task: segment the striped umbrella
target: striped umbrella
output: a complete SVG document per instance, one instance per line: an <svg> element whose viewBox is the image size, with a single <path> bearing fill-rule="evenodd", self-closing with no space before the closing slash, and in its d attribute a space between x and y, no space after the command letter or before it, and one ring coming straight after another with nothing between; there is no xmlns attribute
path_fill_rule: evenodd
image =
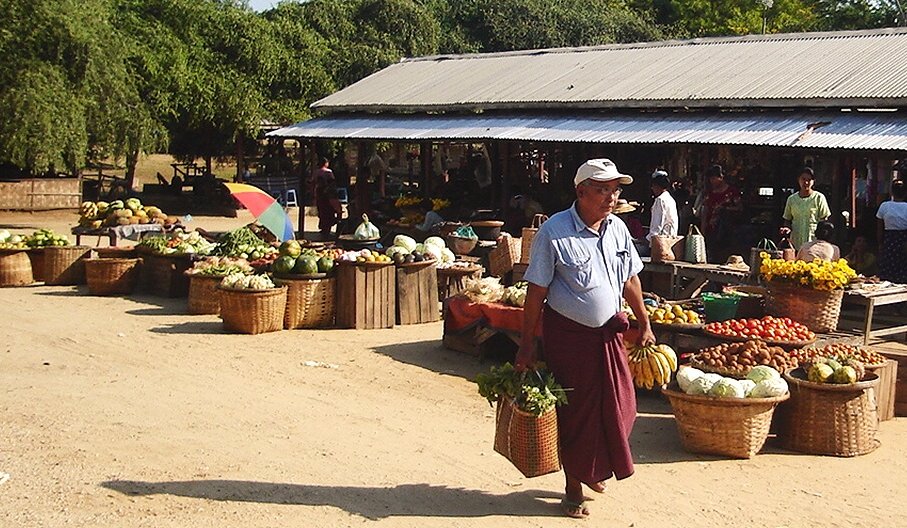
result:
<svg viewBox="0 0 907 528"><path fill-rule="evenodd" d="M281 241L294 239L294 230L290 219L282 207L272 196L255 186L246 184L224 183L233 197L246 207L256 218L258 222L272 233Z"/></svg>

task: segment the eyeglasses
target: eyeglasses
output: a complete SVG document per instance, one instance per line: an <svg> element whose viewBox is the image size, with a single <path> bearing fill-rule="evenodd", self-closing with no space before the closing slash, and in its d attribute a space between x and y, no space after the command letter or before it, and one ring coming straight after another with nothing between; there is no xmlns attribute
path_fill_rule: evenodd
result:
<svg viewBox="0 0 907 528"><path fill-rule="evenodd" d="M583 187L587 189L591 189L598 194L604 196L610 195L611 196L620 196L622 189L621 187L611 188L589 184L585 184Z"/></svg>

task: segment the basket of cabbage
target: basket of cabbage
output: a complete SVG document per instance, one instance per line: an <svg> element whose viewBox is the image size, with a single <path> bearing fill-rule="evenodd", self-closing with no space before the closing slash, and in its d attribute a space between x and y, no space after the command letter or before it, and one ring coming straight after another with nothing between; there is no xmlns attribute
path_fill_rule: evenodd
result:
<svg viewBox="0 0 907 528"><path fill-rule="evenodd" d="M691 367L681 367L676 376L677 384L663 391L671 403L683 446L690 452L744 458L750 458L760 451L767 437L775 407L781 402L789 398L788 388L780 373L768 366L758 366L751 370L746 379L738 380L711 373L705 373Z"/></svg>
<svg viewBox="0 0 907 528"><path fill-rule="evenodd" d="M240 333L255 334L276 331L283 329L287 300L287 287L277 287L267 275L247 275L243 273L234 273L223 278L218 288L220 316L226 330Z"/></svg>

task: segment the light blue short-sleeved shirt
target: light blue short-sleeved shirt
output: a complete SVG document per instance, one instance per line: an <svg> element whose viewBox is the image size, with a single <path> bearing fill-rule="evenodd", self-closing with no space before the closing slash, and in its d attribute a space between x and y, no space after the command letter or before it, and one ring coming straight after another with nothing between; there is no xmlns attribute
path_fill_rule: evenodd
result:
<svg viewBox="0 0 907 528"><path fill-rule="evenodd" d="M643 269L643 265L633 244L631 235L622 220L611 214L603 222L599 233L585 225L578 214L575 203L570 209L558 213L542 224L533 241L529 266L523 278L534 285L548 288L547 301L549 306L560 314L588 327L601 327L620 310L624 284Z"/></svg>

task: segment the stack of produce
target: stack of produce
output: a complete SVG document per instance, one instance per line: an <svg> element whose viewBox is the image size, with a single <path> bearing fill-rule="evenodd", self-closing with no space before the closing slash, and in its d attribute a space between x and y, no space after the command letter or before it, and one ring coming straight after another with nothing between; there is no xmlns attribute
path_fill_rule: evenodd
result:
<svg viewBox="0 0 907 528"><path fill-rule="evenodd" d="M209 276L213 277L240 274L244 274L248 275L254 273L254 270L247 260L241 258L210 256L200 261L196 262L188 272L190 275Z"/></svg>
<svg viewBox="0 0 907 528"><path fill-rule="evenodd" d="M518 281L517 283L504 289L501 301L506 304L518 307L523 307L525 303L526 297L528 290L528 282L524 281Z"/></svg>
<svg viewBox="0 0 907 528"><path fill-rule="evenodd" d="M244 227L225 233L219 237L216 247L212 253L219 256L226 256L246 259L250 261L267 260L270 262L277 258L278 250L267 243L255 234L252 230L247 227Z"/></svg>
<svg viewBox="0 0 907 528"><path fill-rule="evenodd" d="M107 226L146 224L172 225L179 222L179 218L174 216L168 216L157 207L143 205L138 198L130 198L126 200L116 200L108 203L103 201L94 202L88 201L82 203L80 207L80 213L79 226L96 229Z"/></svg>
<svg viewBox="0 0 907 528"><path fill-rule="evenodd" d="M680 304L659 303L651 299L645 299L645 305L649 316L650 322L660 324L689 324L698 325L702 322L699 314L694 310L686 308ZM635 320L635 316L630 312L629 317Z"/></svg>
<svg viewBox="0 0 907 528"><path fill-rule="evenodd" d="M330 273L334 267L334 259L339 251L331 250L316 251L312 249L302 248L299 242L294 240L290 240L282 243L278 251L278 256L272 265L272 271L278 275L298 274L303 275L312 275L318 273Z"/></svg>
<svg viewBox="0 0 907 528"><path fill-rule="evenodd" d="M857 360L850 357L846 357L830 358L822 356L816 356L805 361L800 365L806 373L808 381L818 383L851 384L861 381L865 376L866 372L864 364Z"/></svg>
<svg viewBox="0 0 907 528"><path fill-rule="evenodd" d="M455 255L446 247L446 243L442 238L435 236L427 238L424 243L420 244L410 237L405 235L396 235L393 245L386 250L385 254L392 259L394 263L398 265L407 263L420 262L427 260L434 260L440 263L447 263L455 261Z"/></svg>
<svg viewBox="0 0 907 528"><path fill-rule="evenodd" d="M0 230L0 249L28 249L28 246L26 242L26 238L20 235L12 234L7 230Z"/></svg>
<svg viewBox="0 0 907 528"><path fill-rule="evenodd" d="M149 236L141 240L136 247L148 248L154 253L162 255L187 254L207 255L211 253L216 246L203 238L195 231L188 233L181 230L176 230L171 233Z"/></svg>
<svg viewBox="0 0 907 528"><path fill-rule="evenodd" d="M628 364L636 387L650 389L667 385L671 380L672 373L677 370L677 357L675 351L666 344L656 344L642 347L634 346L628 349Z"/></svg>
<svg viewBox="0 0 907 528"><path fill-rule="evenodd" d="M796 357L801 364L807 363L817 357L831 358L840 363L843 363L849 360L854 360L858 361L864 365L873 366L880 366L885 364L887 360L886 357L866 347L837 343L832 343L820 348L805 348L792 351L792 356Z"/></svg>
<svg viewBox="0 0 907 528"><path fill-rule="evenodd" d="M393 261L391 257L382 254L376 251L367 249L363 249L358 251L348 251L343 253L339 259L341 262L370 263L392 263Z"/></svg>
<svg viewBox="0 0 907 528"><path fill-rule="evenodd" d="M811 341L816 338L815 334L804 325L787 318L766 316L760 319L735 319L719 322L707 323L704 328L706 332L721 336L735 338L752 338L765 340L770 342L793 343Z"/></svg>
<svg viewBox="0 0 907 528"><path fill-rule="evenodd" d="M41 229L36 231L30 236L25 238L26 245L30 248L41 248L51 246L65 246L69 245L68 237L64 235L60 235L49 229Z"/></svg>
<svg viewBox="0 0 907 528"><path fill-rule="evenodd" d="M464 260L456 260L452 261L447 262L443 261L437 264L438 269L471 269L478 268L480 265Z"/></svg>
<svg viewBox="0 0 907 528"><path fill-rule="evenodd" d="M544 370L535 370L532 375L526 375L517 371L509 362L499 367L491 367L489 374L481 373L476 376L476 381L480 395L484 397L492 404L503 397L513 400L520 409L535 416L540 416L556 407L567 403L567 397L565 389L558 384L551 373Z"/></svg>
<svg viewBox="0 0 907 528"><path fill-rule="evenodd" d="M266 274L252 275L248 275L244 273L234 273L224 277L220 284L222 288L238 290L265 290L278 288Z"/></svg>
<svg viewBox="0 0 907 528"><path fill-rule="evenodd" d="M777 370L767 366L757 366L750 370L746 378L741 380L726 377L713 373L705 373L693 367L682 367L677 374L677 381L680 388L684 393L691 395L709 396L719 398L766 398L783 396L788 393L788 385Z"/></svg>
<svg viewBox="0 0 907 528"><path fill-rule="evenodd" d="M746 376L755 366L768 366L782 372L788 369L797 367L799 363L795 357L780 347L767 345L763 340L750 340L745 342L731 343L724 343L716 346L703 349L692 355L690 359L691 365L699 369L714 372L718 372L729 376L741 378Z"/></svg>
<svg viewBox="0 0 907 528"><path fill-rule="evenodd" d="M464 288L462 292L470 301L478 303L489 303L500 302L504 293L504 288L500 283L500 279L495 277L488 277L484 278L467 278L464 282Z"/></svg>

